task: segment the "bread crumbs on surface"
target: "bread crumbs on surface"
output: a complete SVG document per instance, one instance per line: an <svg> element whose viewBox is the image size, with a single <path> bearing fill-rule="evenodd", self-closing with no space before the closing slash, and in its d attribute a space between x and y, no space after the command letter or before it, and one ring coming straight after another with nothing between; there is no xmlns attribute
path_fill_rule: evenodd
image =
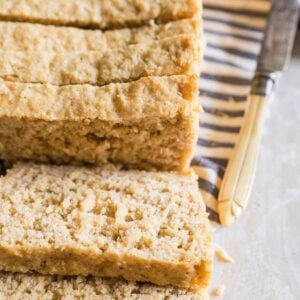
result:
<svg viewBox="0 0 300 300"><path fill-rule="evenodd" d="M223 248L216 244L214 244L215 253L215 257L220 261L226 263L232 263L234 262L233 257L232 259L229 255Z"/></svg>
<svg viewBox="0 0 300 300"><path fill-rule="evenodd" d="M225 285L223 284L221 285L215 289L213 290L212 295L212 296L216 297L220 297L224 295L225 289Z"/></svg>

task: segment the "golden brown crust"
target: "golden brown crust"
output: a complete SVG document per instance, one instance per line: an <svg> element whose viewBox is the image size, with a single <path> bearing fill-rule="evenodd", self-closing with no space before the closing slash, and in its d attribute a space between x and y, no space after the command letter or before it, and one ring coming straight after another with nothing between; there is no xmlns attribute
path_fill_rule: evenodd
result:
<svg viewBox="0 0 300 300"><path fill-rule="evenodd" d="M213 250L209 230L209 224L197 183L195 174L183 175L172 173L129 171L122 171L111 165L102 166L98 168L62 167L28 164L17 164L13 169L9 170L6 176L0 178L0 195L2 213L0 217L2 228L0 234L0 269L5 271L26 272L33 270L47 274L70 275L92 275L108 277L122 277L128 280L147 281L160 285L171 285L193 289L202 289L207 287L210 270L207 266L211 263Z"/></svg>
<svg viewBox="0 0 300 300"><path fill-rule="evenodd" d="M107 1L87 0L83 2L80 0L71 0L67 1L61 0L44 1L34 0L25 0L21 1L15 0L1 2L0 11L0 17L2 20L25 21L37 23L61 25L70 25L87 27L88 26L104 29L133 26L144 24L152 20L156 20L159 22L164 22L191 17L199 13L201 8L199 0L154 0L150 1L138 0L113 0Z"/></svg>
<svg viewBox="0 0 300 300"><path fill-rule="evenodd" d="M178 75L166 77L145 77L129 83L114 83L99 87L86 84L82 85L74 85L58 86L47 84L43 84L17 83L0 80L0 99L1 103L0 110L0 117L10 117L42 120L47 121L88 120L92 120L96 119L106 121L127 121L145 118L156 117L174 117L178 112L188 116L192 110L199 109L197 101L198 85L198 80L197 76Z"/></svg>
<svg viewBox="0 0 300 300"><path fill-rule="evenodd" d="M111 49L139 43L146 43L183 34L193 34L200 38L202 31L202 25L199 18L192 18L166 23L168 24L153 24L136 28L126 28L118 30L110 30L106 31L96 30L87 30L70 27L61 27L48 25L34 24L28 23L0 22L0 47L1 51L41 51L70 52L93 51L107 51Z"/></svg>
<svg viewBox="0 0 300 300"><path fill-rule="evenodd" d="M2 52L0 56L0 78L9 81L31 83L48 83L57 85L76 84L90 84L103 85L115 82L126 82L147 76L165 76L185 74L199 74L200 64L200 55L198 45L198 41L193 34L188 35L181 35L166 39L149 43L144 43L107 50L87 52L58 53L56 52L27 52L14 52L10 51Z"/></svg>

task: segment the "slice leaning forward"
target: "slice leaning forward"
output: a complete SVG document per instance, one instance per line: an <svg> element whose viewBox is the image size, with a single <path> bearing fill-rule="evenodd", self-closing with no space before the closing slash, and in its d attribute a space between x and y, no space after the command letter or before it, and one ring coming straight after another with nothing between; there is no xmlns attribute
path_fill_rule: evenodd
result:
<svg viewBox="0 0 300 300"><path fill-rule="evenodd" d="M209 229L209 223L203 202L199 191L195 174L191 171L180 173L146 172L142 171L123 171L112 165L86 168L82 167L39 165L18 163L0 179L0 199L1 203L0 214L0 269L4 271L23 272L35 271L46 274L71 275L91 275L109 277L122 277L128 280L150 282L160 285L170 285L197 290L206 289L210 277L213 251Z"/></svg>

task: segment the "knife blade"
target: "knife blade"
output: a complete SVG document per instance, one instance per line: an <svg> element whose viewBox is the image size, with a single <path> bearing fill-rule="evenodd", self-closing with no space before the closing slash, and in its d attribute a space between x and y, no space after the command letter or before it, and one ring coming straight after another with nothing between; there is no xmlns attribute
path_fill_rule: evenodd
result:
<svg viewBox="0 0 300 300"><path fill-rule="evenodd" d="M261 53L259 58L256 72L252 86L252 94L257 95L269 95L272 91L275 81L277 73L283 71L287 66L290 60L298 24L299 14L299 5L297 0L273 0L271 11L269 15L268 23L265 34L265 38L262 47Z"/></svg>

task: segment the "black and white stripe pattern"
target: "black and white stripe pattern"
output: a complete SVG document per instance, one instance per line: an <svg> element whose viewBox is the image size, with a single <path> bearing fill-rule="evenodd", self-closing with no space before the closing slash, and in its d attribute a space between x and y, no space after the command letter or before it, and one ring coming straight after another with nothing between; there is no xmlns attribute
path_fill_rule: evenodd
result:
<svg viewBox="0 0 300 300"><path fill-rule="evenodd" d="M247 97L249 93L263 39L269 8L269 1L247 0L233 0L229 1L223 0L205 0L204 5L204 29L207 42L204 58L204 68L200 81L200 101L204 110L200 123L200 136L198 140L193 166L199 177L199 185L204 197L210 217L214 221L219 222L217 210L217 200L222 180L229 160L232 154L243 120Z"/></svg>

